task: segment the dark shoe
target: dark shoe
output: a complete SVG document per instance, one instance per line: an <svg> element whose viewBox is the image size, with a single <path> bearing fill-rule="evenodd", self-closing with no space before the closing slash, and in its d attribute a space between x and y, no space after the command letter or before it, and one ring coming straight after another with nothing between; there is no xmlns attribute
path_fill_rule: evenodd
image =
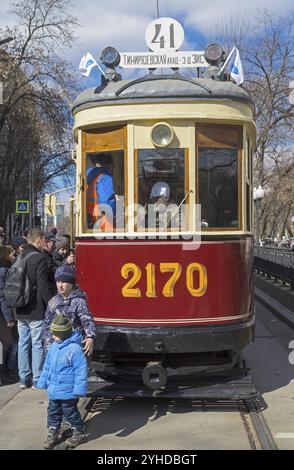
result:
<svg viewBox="0 0 294 470"><path fill-rule="evenodd" d="M44 449L52 449L56 444L58 440L58 429L53 427L49 427L48 432L47 438L43 445Z"/></svg>
<svg viewBox="0 0 294 470"><path fill-rule="evenodd" d="M72 437L68 438L65 442L68 446L72 448L76 447L87 440L87 435L83 432L76 431L74 428Z"/></svg>
<svg viewBox="0 0 294 470"><path fill-rule="evenodd" d="M59 437L63 439L65 439L71 437L73 434L73 429L70 424L64 421L61 424L60 432L59 433Z"/></svg>

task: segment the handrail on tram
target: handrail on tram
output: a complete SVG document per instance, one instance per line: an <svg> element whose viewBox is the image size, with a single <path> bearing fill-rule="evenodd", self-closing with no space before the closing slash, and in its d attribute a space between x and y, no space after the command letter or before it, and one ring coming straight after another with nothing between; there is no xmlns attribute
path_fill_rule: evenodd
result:
<svg viewBox="0 0 294 470"><path fill-rule="evenodd" d="M168 78L170 80L179 80L191 83L204 89L210 94L212 94L212 92L210 88L204 85L199 83L194 80L187 77L183 77L181 74L177 73L173 75L145 75L145 76L135 80L123 85L122 87L115 92L115 95L118 96L124 91L133 85L143 82L157 80L163 80Z"/></svg>

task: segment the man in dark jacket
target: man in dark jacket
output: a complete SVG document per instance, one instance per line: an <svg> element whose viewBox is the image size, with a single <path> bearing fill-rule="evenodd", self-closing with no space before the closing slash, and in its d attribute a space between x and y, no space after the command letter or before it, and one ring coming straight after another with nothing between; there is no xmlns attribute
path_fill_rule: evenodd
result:
<svg viewBox="0 0 294 470"><path fill-rule="evenodd" d="M43 251L45 244L45 237L43 232L38 227L30 230L27 237L28 243L24 250L25 256L33 252L34 256L29 257L27 263L27 274L32 284L35 288L35 292L31 300L26 306L17 308L16 311L18 321L19 343L18 363L20 380L20 387L25 388L30 385L30 379L31 373L33 380L33 389L36 389L36 385L40 376L43 364L42 330L47 303L48 303L53 294L50 288L47 263ZM32 366L30 363L30 348L31 352Z"/></svg>
<svg viewBox="0 0 294 470"><path fill-rule="evenodd" d="M53 253L55 252L57 238L50 232L45 232L45 243L44 250L43 252L47 262L48 268L48 273L50 285L51 290L54 296L57 292L56 284L54 278L55 272L59 264L55 261Z"/></svg>

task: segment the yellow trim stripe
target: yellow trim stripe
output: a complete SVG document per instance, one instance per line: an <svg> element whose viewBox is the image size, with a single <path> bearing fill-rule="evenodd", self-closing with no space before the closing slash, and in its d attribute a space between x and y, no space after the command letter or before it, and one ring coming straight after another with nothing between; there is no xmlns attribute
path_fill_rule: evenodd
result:
<svg viewBox="0 0 294 470"><path fill-rule="evenodd" d="M123 242L120 240L116 242L106 242L103 244L103 248L109 246L117 245L121 246L129 245L133 246L146 245L162 245L165 243L168 245L186 245L190 244L190 246L196 245L198 250L201 245L220 244L238 244L238 245L247 243L247 240L243 239L238 240L234 240L212 241L193 242L177 241L169 241L165 240L159 241L147 241L127 242ZM86 242L79 239L76 241L79 245L88 246L98 246L92 242ZM193 252L193 249L189 250Z"/></svg>
<svg viewBox="0 0 294 470"><path fill-rule="evenodd" d="M184 319L186 318L178 319L129 319L106 318L100 317L94 317L95 322L112 323L127 323L150 324L154 324L158 323L173 324L188 323L188 324L208 322L221 322L225 321L238 320L246 318L250 316L249 312L248 314L234 316L220 317L214 317L208 318L208 317L193 319L192 318Z"/></svg>

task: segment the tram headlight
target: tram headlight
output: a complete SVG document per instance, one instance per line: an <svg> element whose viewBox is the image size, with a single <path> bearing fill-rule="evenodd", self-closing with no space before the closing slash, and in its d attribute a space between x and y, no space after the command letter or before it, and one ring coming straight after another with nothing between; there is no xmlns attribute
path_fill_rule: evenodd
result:
<svg viewBox="0 0 294 470"><path fill-rule="evenodd" d="M204 53L205 60L211 65L218 65L218 64L224 57L224 52L221 46L215 43L210 43L207 47Z"/></svg>
<svg viewBox="0 0 294 470"><path fill-rule="evenodd" d="M152 127L151 132L151 139L154 145L158 147L164 147L168 146L171 142L173 138L174 134L172 127L168 124L163 122L159 122Z"/></svg>
<svg viewBox="0 0 294 470"><path fill-rule="evenodd" d="M108 67L115 67L119 64L120 60L120 55L117 49L113 47L109 46L104 49L101 54L101 61Z"/></svg>

